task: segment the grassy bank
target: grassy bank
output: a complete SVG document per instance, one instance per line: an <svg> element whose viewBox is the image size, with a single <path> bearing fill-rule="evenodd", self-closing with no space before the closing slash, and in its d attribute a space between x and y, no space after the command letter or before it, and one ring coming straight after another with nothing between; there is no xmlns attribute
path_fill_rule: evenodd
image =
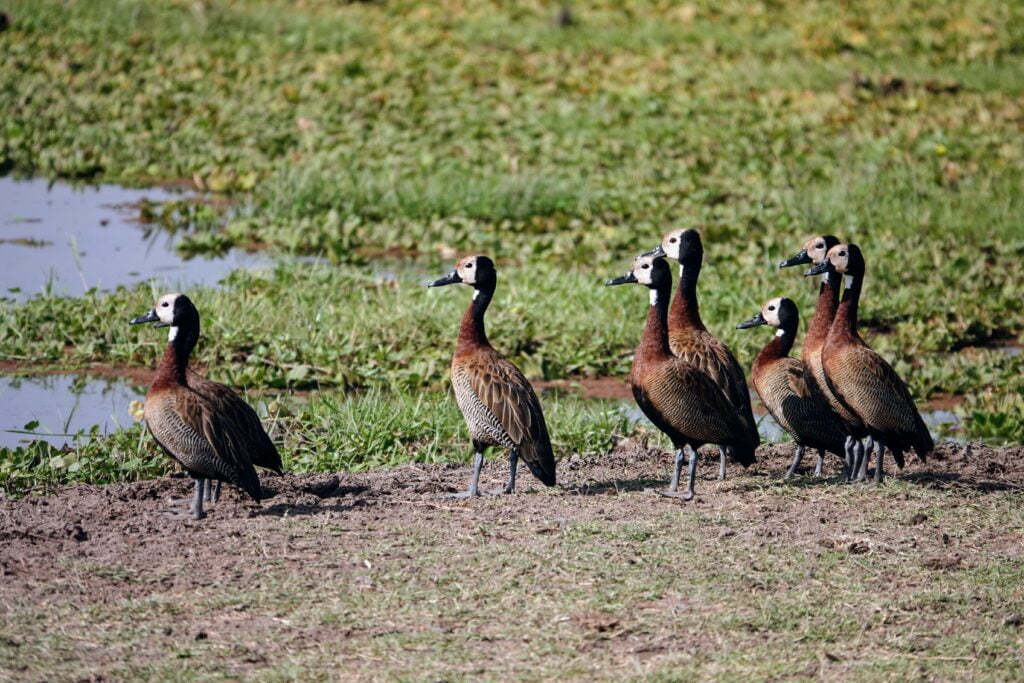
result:
<svg viewBox="0 0 1024 683"><path fill-rule="evenodd" d="M748 366L764 336L732 329L771 295L791 295L809 318L814 286L773 266L813 233L832 232L861 243L870 262L863 319L870 342L898 367L919 402L948 394L959 397L967 437L1024 440L1024 358L1005 353L1004 344L1021 344L1024 315L1018 303L1024 250L1024 151L1012 142L1021 136L1024 11L1015 4L867 2L855 12L829 5L736 2L620 8L611 2L575 8L571 27L557 26L547 5L289 2L92 0L9 2L10 27L0 34L0 168L11 173L129 184L187 183L218 201L144 209L145 216L189 232L183 248L199 254L245 243L283 254L320 255L337 266L284 265L268 275L235 274L221 289L191 292L204 316L204 338L196 355L215 378L252 389L372 388L394 392L441 389L465 292L427 292L421 281L450 267L452 252L487 252L499 258L501 285L489 324L493 340L533 378L624 375L644 315L643 297L636 291L604 291L599 285L672 225L700 227L708 247L701 296L706 320ZM0 356L25 368L152 364L162 344L159 334L126 327L124 320L144 310L155 293L139 288L72 299L43 295L22 303L0 302Z"/></svg>
<svg viewBox="0 0 1024 683"><path fill-rule="evenodd" d="M346 395L335 392L316 393L304 399L284 397L259 404L269 433L279 443L285 470L296 473L368 470L413 462L428 464L471 461L471 448L462 417L452 396L438 392L411 394L371 392L359 395ZM13 495L48 492L58 485L81 482L104 483L141 480L162 476L179 469L167 458L141 424L103 436L96 430L69 440L69 445L59 449L39 440L15 449L0 448L0 489ZM627 435L633 431L628 419L617 403L553 396L544 401L545 412L557 458L603 453L609 449L612 435ZM503 462L504 452L492 454Z"/></svg>

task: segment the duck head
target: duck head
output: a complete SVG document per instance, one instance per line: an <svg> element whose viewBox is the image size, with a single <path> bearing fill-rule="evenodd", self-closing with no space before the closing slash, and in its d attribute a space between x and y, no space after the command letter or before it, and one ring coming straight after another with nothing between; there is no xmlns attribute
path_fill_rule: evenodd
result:
<svg viewBox="0 0 1024 683"><path fill-rule="evenodd" d="M651 256L657 258L669 257L683 264L701 262L703 255L703 249L700 234L696 229L675 229L665 234L658 246L644 253L643 256Z"/></svg>
<svg viewBox="0 0 1024 683"><path fill-rule="evenodd" d="M812 237L803 246L802 250L792 257L780 262L779 267L782 268L806 264L812 264L817 265L822 263L826 259L828 252L831 248L839 243L839 239L832 235L825 235Z"/></svg>
<svg viewBox="0 0 1024 683"><path fill-rule="evenodd" d="M472 286L477 290L486 289L493 289L496 283L496 271L493 261L485 255L475 255L462 258L449 273L427 285L429 287L437 287L460 283Z"/></svg>
<svg viewBox="0 0 1024 683"><path fill-rule="evenodd" d="M170 327L169 336L170 341L174 340L180 326L198 327L198 312L194 305L186 295L178 293L168 293L159 297L151 310L145 314L134 318L129 323L133 325L147 323L154 323L153 327Z"/></svg>
<svg viewBox="0 0 1024 683"><path fill-rule="evenodd" d="M811 276L829 272L837 272L847 277L847 279L864 277L865 269L865 264L862 253L857 245L850 243L840 243L829 249L826 259L806 272L804 276Z"/></svg>
<svg viewBox="0 0 1024 683"><path fill-rule="evenodd" d="M767 325L780 329L795 329L798 322L798 309L793 301L784 297L777 297L767 301L762 307L760 312L748 320L738 324L736 329L745 329L763 325Z"/></svg>
<svg viewBox="0 0 1024 683"><path fill-rule="evenodd" d="M632 283L640 284L647 287L651 293L651 305L658 302L658 292L671 290L671 274L668 265L662 258L645 254L641 254L634 259L631 270L619 277L608 280L605 286L611 286Z"/></svg>

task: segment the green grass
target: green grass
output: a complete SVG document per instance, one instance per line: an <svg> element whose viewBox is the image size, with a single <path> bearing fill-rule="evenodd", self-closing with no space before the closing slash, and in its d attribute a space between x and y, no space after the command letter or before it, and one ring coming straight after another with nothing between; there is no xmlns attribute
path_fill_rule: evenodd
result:
<svg viewBox="0 0 1024 683"><path fill-rule="evenodd" d="M270 275L235 275L221 289L191 291L204 316L205 336L196 356L216 379L252 389L369 388L398 392L442 388L464 293L428 292L418 285L451 266L450 252L486 252L498 258L502 281L489 323L492 339L534 379L626 374L643 315L643 297L636 291L605 292L599 285L671 226L701 228L708 252L700 289L706 322L749 364L765 336L732 329L770 296L790 295L809 318L814 287L773 266L814 233L832 232L862 244L869 270L863 317L871 343L896 366L920 402L940 394L964 394L967 437L1019 441L1023 407L1022 360L992 347L1021 341L1024 313L1018 303L1024 251L1024 154L1018 144L1024 56L1024 10L1015 4L870 2L853 11L829 4L732 2L626 8L604 1L573 9L577 26L557 29L548 6L453 1L442 8L410 3L98 1L17 0L9 5L13 25L0 35L0 170L133 185L183 178L231 201L145 209L161 225L186 232L186 253L220 252L234 244L261 245L278 254L322 256L337 266L283 265ZM22 303L0 302L0 355L30 367L152 364L162 343L157 335L124 326L155 294L140 287L73 300L44 295ZM398 273L397 284L378 277L384 271Z"/></svg>
<svg viewBox="0 0 1024 683"><path fill-rule="evenodd" d="M815 286L775 265L815 233L831 232L860 243L869 261L862 319L869 342L894 364L920 404L941 394L962 395L965 438L1024 442L1024 359L999 347L1024 340L1024 149L1018 144L1024 107L1024 4L970 0L809 3L791 0L629 4L601 0L573 7L576 26L556 28L551 3L288 0L9 0L11 24L0 36L0 173L136 185L191 182L217 201L145 207L142 214L182 235L184 253L205 254L251 244L283 258L275 270L234 274L219 287L190 290L204 321L195 359L211 377L249 391L294 472L364 470L410 462L467 461L470 447L446 378L466 289L427 290L422 283L450 269L453 253L486 252L499 261L499 288L487 325L493 343L535 380L626 375L647 301L640 289L601 286L672 226L700 228L707 251L700 292L704 319L747 367L770 333L733 329L771 296L790 295L809 319ZM1021 631L1003 620L1022 611L1019 490L985 491L895 478L882 488L781 485L761 477L731 477L683 509L626 489L614 496L545 491L453 509L408 489L334 513L289 517L211 515L204 552L162 520L137 520L151 545L109 554L45 537L61 558L0 567L27 588L0 601L0 670L19 676L187 679L193 677L321 678L339 670L370 678L855 678L1021 678ZM0 300L0 357L23 370L153 365L165 342L163 332L127 326L158 294L142 286L72 298L45 293L22 302ZM44 493L63 483L145 480L173 469L140 424L108 436L82 434L62 450L40 443L0 451L0 489L9 494ZM616 406L547 393L542 397L558 457L606 453L609 435L631 429ZM582 473L565 466L561 480L618 480L632 464L595 458ZM105 505L87 519L93 542L126 531ZM938 570L926 563L956 554L963 564ZM228 552L240 559L228 572L218 558Z"/></svg>
<svg viewBox="0 0 1024 683"><path fill-rule="evenodd" d="M472 453L464 422L453 397L443 393L386 393L374 390L364 394L318 393L299 399L285 397L257 403L272 437L279 442L284 468L293 473L359 471L408 463L470 462ZM140 423L108 435L100 434L98 427L72 436L64 447L55 447L39 439L17 448L0 448L0 489L12 495L49 492L57 485L82 482L107 483L147 479L165 475L177 469ZM627 416L616 402L584 401L574 397L549 397L543 404L557 458L602 453L609 448L611 436L632 433ZM504 453L494 452L495 457L504 458Z"/></svg>

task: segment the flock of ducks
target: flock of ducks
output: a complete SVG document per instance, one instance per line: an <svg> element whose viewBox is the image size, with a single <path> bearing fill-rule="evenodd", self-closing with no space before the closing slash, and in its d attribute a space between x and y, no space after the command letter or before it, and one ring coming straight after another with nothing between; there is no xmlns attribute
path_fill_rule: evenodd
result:
<svg viewBox="0 0 1024 683"><path fill-rule="evenodd" d="M790 298L769 299L756 315L736 327L742 329L765 325L777 329L772 339L758 354L752 366L753 384L766 408L797 445L786 478L795 474L807 447L818 451L815 476L822 476L826 452L839 456L846 481L865 481L872 453L876 453L873 481L882 482L884 449L888 448L901 469L905 452L913 449L923 461L935 446L905 384L890 365L862 341L857 329L857 314L865 271L862 250L830 235L811 238L800 252L779 266L811 265L805 276L821 276L820 290L800 359L789 357L797 332L800 312ZM695 494L697 449L708 443L720 448L719 478L724 478L728 458L746 467L754 463L759 437L743 369L729 349L706 328L698 311L697 284L704 256L699 232L684 228L667 233L657 247L636 257L629 271L606 285L639 284L649 289L649 310L629 378L634 398L648 419L671 440L676 450L673 475L665 495L690 500ZM201 520L204 500L217 501L222 481L237 486L258 502L261 492L256 466L281 474L281 457L252 408L227 386L206 379L187 366L199 336L200 315L187 295L167 293L145 314L130 321L169 328L168 344L144 403L144 418L154 439L196 482L191 514ZM452 271L427 286L466 284L475 290L463 317L450 370L454 395L467 423L475 455L469 488L453 497L477 497L484 450L492 445L509 451L509 478L503 493L515 493L517 468L520 458L543 485L556 485L555 460L540 401L524 375L490 345L483 320L496 288L497 274L492 259L479 254L461 259ZM672 299L672 275L668 260L679 262L679 288ZM688 464L686 489L679 492L683 464Z"/></svg>

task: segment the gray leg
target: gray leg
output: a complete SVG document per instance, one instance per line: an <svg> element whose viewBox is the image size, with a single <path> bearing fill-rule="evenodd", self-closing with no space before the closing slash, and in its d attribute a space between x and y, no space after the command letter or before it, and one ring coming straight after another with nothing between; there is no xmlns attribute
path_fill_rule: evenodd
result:
<svg viewBox="0 0 1024 683"><path fill-rule="evenodd" d="M852 436L847 436L844 446L845 461L844 474L848 481L853 481L855 474L854 466L855 462L854 451L854 440Z"/></svg>
<svg viewBox="0 0 1024 683"><path fill-rule="evenodd" d="M818 449L818 455L817 460L815 468L815 477L819 478L823 476L823 465L825 458L825 449Z"/></svg>
<svg viewBox="0 0 1024 683"><path fill-rule="evenodd" d="M213 480L208 478L204 480L204 501L213 501Z"/></svg>
<svg viewBox="0 0 1024 683"><path fill-rule="evenodd" d="M868 463L874 448L874 443L872 438L868 437L865 443L858 443L857 448L857 481L864 481L867 476Z"/></svg>
<svg viewBox="0 0 1024 683"><path fill-rule="evenodd" d="M684 460L684 453L683 449L678 449L675 456L673 476L670 483L669 492L673 493L677 492L680 478L681 471Z"/></svg>
<svg viewBox="0 0 1024 683"><path fill-rule="evenodd" d="M719 447L720 453L720 460L718 478L720 480L724 480L726 471L727 451L727 447L721 446Z"/></svg>
<svg viewBox="0 0 1024 683"><path fill-rule="evenodd" d="M689 500L693 498L695 494L695 481L698 455L697 450L691 446L688 446L690 452L688 470L688 487L683 497L687 500Z"/></svg>
<svg viewBox="0 0 1024 683"><path fill-rule="evenodd" d="M693 492L697 459L697 451L688 445L681 449L677 450L674 463L674 467L672 479L668 490L661 492L661 495L689 500L693 498ZM689 481L687 490L681 493L678 491L682 468L684 461L684 453L685 449L690 449L689 464Z"/></svg>
<svg viewBox="0 0 1024 683"><path fill-rule="evenodd" d="M471 498L479 495L478 487L480 474L483 462L483 454L480 452L476 452L475 457L470 485L468 490L458 493L448 495L449 498Z"/></svg>
<svg viewBox="0 0 1024 683"><path fill-rule="evenodd" d="M518 460L519 458L519 454L517 450L512 450L510 454L510 477L507 485L503 491L507 494L511 494L515 493L515 484Z"/></svg>
<svg viewBox="0 0 1024 683"><path fill-rule="evenodd" d="M203 519L205 516L203 509L203 498L204 480L200 479L195 479L195 493L192 508L194 519L199 520Z"/></svg>
<svg viewBox="0 0 1024 683"><path fill-rule="evenodd" d="M878 484L882 483L884 475L883 468L883 460L885 448L883 442L879 442L876 444L877 452L877 456L874 477L874 483Z"/></svg>
<svg viewBox="0 0 1024 683"><path fill-rule="evenodd" d="M787 480L791 478L795 473L801 462L805 449L803 445L798 444L796 447L793 461L784 478Z"/></svg>
<svg viewBox="0 0 1024 683"><path fill-rule="evenodd" d="M861 469L862 469L864 454L864 447L862 442L858 441L854 441L853 448L854 457L853 462L853 468L851 477L851 481L858 481L862 480Z"/></svg>
<svg viewBox="0 0 1024 683"><path fill-rule="evenodd" d="M213 493L213 499L212 497L213 502L218 502L221 494L222 483L219 479L215 485Z"/></svg>

